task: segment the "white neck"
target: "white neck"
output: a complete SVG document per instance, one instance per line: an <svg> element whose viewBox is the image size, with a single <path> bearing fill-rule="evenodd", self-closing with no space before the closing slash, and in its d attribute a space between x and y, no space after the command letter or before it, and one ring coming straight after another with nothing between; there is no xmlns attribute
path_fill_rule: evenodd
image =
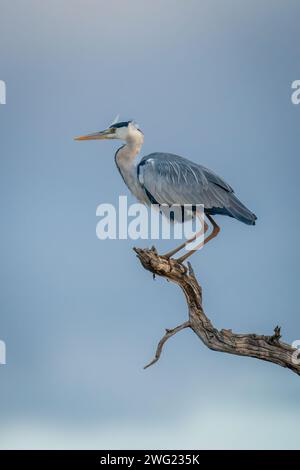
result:
<svg viewBox="0 0 300 470"><path fill-rule="evenodd" d="M136 158L140 152L144 139L143 135L140 131L136 130L135 132L131 132L126 139L126 144L119 149L116 153L115 158L116 164L126 184L135 197L142 202L146 202L147 200L145 196L144 191L141 186L138 179L137 172Z"/></svg>
<svg viewBox="0 0 300 470"><path fill-rule="evenodd" d="M124 147L123 146L124 150L126 148L128 154L130 153L132 158L135 158L140 152L142 146L144 142L144 138L143 133L138 130L134 130L134 131L131 130L126 139L126 143Z"/></svg>

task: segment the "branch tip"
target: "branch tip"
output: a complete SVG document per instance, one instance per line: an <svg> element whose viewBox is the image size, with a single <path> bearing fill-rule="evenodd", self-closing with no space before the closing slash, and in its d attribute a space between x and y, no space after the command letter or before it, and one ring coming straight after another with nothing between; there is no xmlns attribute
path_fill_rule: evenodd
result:
<svg viewBox="0 0 300 470"><path fill-rule="evenodd" d="M159 342L156 351L155 355L152 361L150 361L146 366L145 364L144 369L148 368L158 361L161 355L163 347L166 341L172 336L184 329L190 327L190 322L188 321L172 329L165 329L166 333L165 334Z"/></svg>

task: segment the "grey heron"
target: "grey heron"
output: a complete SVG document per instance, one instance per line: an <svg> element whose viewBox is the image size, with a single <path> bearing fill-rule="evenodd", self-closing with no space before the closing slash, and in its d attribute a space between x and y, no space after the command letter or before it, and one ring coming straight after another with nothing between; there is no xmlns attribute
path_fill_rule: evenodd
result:
<svg viewBox="0 0 300 470"><path fill-rule="evenodd" d="M202 246L218 235L220 228L212 217L214 215L227 215L249 225L254 225L257 218L236 196L231 186L215 173L207 168L182 157L168 153L152 153L143 157L139 162L137 159L144 141L144 134L133 121L114 123L105 130L74 138L77 140L93 140L116 139L125 142L117 151L115 155L115 161L119 171L127 187L140 202L147 205L153 204L173 206L174 205L190 205L203 204L205 216L212 226L212 231L200 244L179 258L178 262L182 262ZM163 256L169 258L196 239L197 234ZM210 226L204 220L204 234Z"/></svg>

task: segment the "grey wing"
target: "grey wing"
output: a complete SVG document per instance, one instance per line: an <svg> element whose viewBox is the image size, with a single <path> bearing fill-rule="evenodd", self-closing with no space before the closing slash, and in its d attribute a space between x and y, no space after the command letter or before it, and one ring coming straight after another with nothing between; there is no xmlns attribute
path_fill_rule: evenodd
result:
<svg viewBox="0 0 300 470"><path fill-rule="evenodd" d="M147 156L142 159L138 167L138 176L141 184L149 196L159 204L166 204L170 205L177 204L183 205L188 204L194 205L199 204L203 204L205 209L222 208L229 206L229 193L234 192L228 184L215 174L206 168L176 155L165 153L155 153Z"/></svg>
<svg viewBox="0 0 300 470"><path fill-rule="evenodd" d="M203 204L206 213L227 215L236 219L246 224L254 225L257 218L255 214L248 209L235 195L232 187L212 171L200 165L183 158L176 155L165 153L154 153L143 158L138 166L138 176L140 184L144 189L151 203L166 204L170 206L176 204L183 205L187 204L192 205Z"/></svg>

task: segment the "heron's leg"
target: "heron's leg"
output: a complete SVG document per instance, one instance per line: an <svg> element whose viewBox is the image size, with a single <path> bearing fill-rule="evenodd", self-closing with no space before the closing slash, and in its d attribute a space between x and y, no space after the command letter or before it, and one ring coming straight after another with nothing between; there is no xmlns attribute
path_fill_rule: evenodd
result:
<svg viewBox="0 0 300 470"><path fill-rule="evenodd" d="M168 259L190 243L192 242L201 235L206 233L209 227L205 220L202 222L204 222L202 226L200 231L196 233L193 237L187 240L183 243L181 244L177 247L163 255L162 256ZM199 219L201 220L200 216ZM204 229L204 233L203 231Z"/></svg>
<svg viewBox="0 0 300 470"><path fill-rule="evenodd" d="M196 246L194 250L190 250L189 252L177 259L177 261L181 263L207 243L212 239L216 237L220 231L220 228L214 220L209 214L206 214L207 217L210 221L213 227L213 229L210 235L202 242L197 246Z"/></svg>

